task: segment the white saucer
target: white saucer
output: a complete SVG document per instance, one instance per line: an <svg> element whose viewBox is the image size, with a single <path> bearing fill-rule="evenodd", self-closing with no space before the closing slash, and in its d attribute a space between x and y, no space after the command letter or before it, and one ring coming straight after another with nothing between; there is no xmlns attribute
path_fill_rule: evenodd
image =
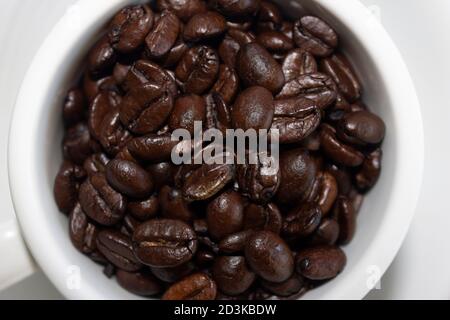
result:
<svg viewBox="0 0 450 320"><path fill-rule="evenodd" d="M450 2L439 0L362 0L380 19L397 44L407 63L414 80L422 106L425 131L426 152L425 177L422 193L415 219L403 247L395 261L381 281L381 289L370 293L368 299L450 299L450 242L447 235L450 225L450 201L446 191L450 189L450 165L447 164L450 157L450 149L446 143L450 134L450 126L447 122L450 117L450 81L448 77L450 73L450 42ZM8 127L11 111L22 78L32 57L47 33L62 14L76 0L10 0L2 4L0 15L0 41L2 48L0 55L0 94L2 101L0 108L0 150L6 151ZM26 298L31 299L55 299L61 296L42 274L38 274L7 290L0 292L0 299ZM9 195L6 167L6 155L0 158L0 220L7 219L14 215Z"/></svg>

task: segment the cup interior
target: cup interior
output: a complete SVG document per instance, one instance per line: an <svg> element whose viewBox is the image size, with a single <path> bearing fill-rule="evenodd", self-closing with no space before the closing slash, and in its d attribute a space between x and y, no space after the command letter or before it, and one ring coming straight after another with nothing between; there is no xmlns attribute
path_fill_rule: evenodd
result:
<svg viewBox="0 0 450 320"><path fill-rule="evenodd" d="M405 97L410 91L392 86L395 79L390 79L382 60L389 58L395 48L385 41L385 35L379 35L381 27L366 25L374 22L370 19L363 25L365 11L352 1L309 0L297 1L277 1L293 17L308 13L320 16L330 23L340 35L341 47L351 60L364 88L363 99L370 109L386 122L387 133L383 148L384 153L382 174L377 185L366 198L358 218L357 232L352 243L344 248L348 258L347 266L339 277L307 294L306 299L360 299L368 292L367 281L373 273L382 274L390 263L400 245L413 211L412 204L405 206L398 202L415 202L416 185L420 185L422 148L420 148L421 136L420 116L411 120L411 116L401 116L403 111L416 107L408 102L415 97ZM72 247L68 234L68 218L59 213L53 198L53 183L61 162L61 143L63 135L61 108L65 94L78 77L83 59L105 25L116 10L127 3L144 1L110 0L98 0L95 5L82 0L78 5L80 17L84 23L84 9L100 10L90 15L75 36L67 36L67 43L59 45L61 50L52 49L52 38L47 41L42 50L56 55L55 59L46 59L49 64L42 66L42 71L50 70L38 88L43 92L37 96L36 111L30 111L29 119L24 122L18 116L27 114L19 111L14 120L10 149L11 180L14 201L26 239L37 260L57 287L69 298L84 299L136 299L137 297L123 290L116 282L103 276L101 268ZM20 156L29 158L24 174L30 174L28 187L21 187L21 182L15 183L15 171L20 171L19 164L16 160ZM69 30L77 17L65 17L55 29L53 39L63 36L61 32ZM343 18L341 6L347 7L352 3L348 9L360 9L352 13L360 15L355 21L349 22L351 17ZM399 190L409 184L405 169L416 170L410 174L409 180L412 185L409 194ZM414 156L416 160L405 168L403 160L406 156ZM412 144L417 140L419 146L412 155L410 149L404 149ZM20 95L30 95L30 86L25 84ZM406 134L405 130L420 122L414 133ZM28 204L24 188L33 193ZM75 280L80 280L80 287L70 285ZM26 100L18 98L18 109ZM356 28L368 32L362 39L362 31L355 32ZM13 144L24 142L18 151ZM33 203L36 212L30 213L30 207Z"/></svg>

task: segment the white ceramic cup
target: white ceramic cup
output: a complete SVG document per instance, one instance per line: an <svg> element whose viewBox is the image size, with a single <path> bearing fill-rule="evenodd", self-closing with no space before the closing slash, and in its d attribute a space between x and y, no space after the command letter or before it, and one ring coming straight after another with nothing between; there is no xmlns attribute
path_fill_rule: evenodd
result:
<svg viewBox="0 0 450 320"><path fill-rule="evenodd" d="M9 143L9 174L12 197L24 238L34 258L53 283L67 298L80 299L127 299L136 297L119 287L115 281L108 279L101 274L101 268L75 250L69 240L67 218L58 212L53 197L53 183L61 161L61 144L62 134L61 107L64 95L80 70L80 63L101 29L116 10L128 3L139 2L124 0L79 0L54 28L37 54L24 80L17 102L12 122ZM365 89L364 100L372 110L385 120L387 127L387 136L383 146L384 154L382 175L378 184L366 199L359 215L357 231L353 242L344 248L349 261L344 272L332 281L309 293L304 297L310 299L360 299L365 296L389 266L401 245L413 216L421 185L424 153L422 125L418 101L407 69L397 49L377 19L358 0L293 0L289 1L277 1L294 17L306 12L318 15L330 23L340 34L341 45L352 60ZM15 270L0 269L0 284L20 271L16 265ZM0 242L0 256L5 259L5 243ZM16 231L11 225L11 235ZM16 255L10 253L13 262Z"/></svg>

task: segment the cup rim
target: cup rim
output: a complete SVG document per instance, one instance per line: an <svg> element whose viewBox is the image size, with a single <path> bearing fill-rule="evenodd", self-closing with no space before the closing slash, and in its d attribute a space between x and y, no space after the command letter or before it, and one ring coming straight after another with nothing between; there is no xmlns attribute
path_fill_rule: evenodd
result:
<svg viewBox="0 0 450 320"><path fill-rule="evenodd" d="M37 233L36 230L45 229L45 222L33 218L36 211L44 210L34 185L29 179L38 168L35 163L30 163L29 159L35 159L38 150L33 144L37 127L37 122L45 108L46 96L52 84L53 77L69 52L71 45L77 43L92 26L105 15L105 11L117 9L124 4L123 0L80 0L75 3L77 18L83 20L83 28L74 27L72 23L73 13L70 9L55 26L40 48L27 72L18 95L12 118L8 146L8 169L10 189L14 207L26 241L34 257L52 282L65 297L76 299L102 299L101 291L92 283L84 284L83 290L71 290L66 286L64 270L63 254L52 242L52 234ZM366 266L377 260L381 276L394 259L406 235L414 214L422 183L424 156L424 137L419 102L408 70L398 50L390 37L379 22L374 21L370 25L366 23L370 14L367 8L358 0L349 0L337 4L335 0L313 0L330 12L342 23L352 30L359 41L363 43L367 51L372 55L394 105L402 99L401 104L408 106L408 121L404 121L396 133L399 141L409 142L398 145L398 178L393 184L394 194L401 193L407 194L410 201L402 203L396 201L390 210L397 210L397 215L386 215L369 247L357 262L357 266ZM362 299L370 290L366 284L366 275L349 273L342 281L348 284L334 287L320 296L321 299ZM371 40L364 40L367 28L371 29ZM36 91L35 86L36 82L45 90ZM415 153L413 160L407 157ZM55 47L60 54L55 55ZM381 59L388 54L389 59Z"/></svg>

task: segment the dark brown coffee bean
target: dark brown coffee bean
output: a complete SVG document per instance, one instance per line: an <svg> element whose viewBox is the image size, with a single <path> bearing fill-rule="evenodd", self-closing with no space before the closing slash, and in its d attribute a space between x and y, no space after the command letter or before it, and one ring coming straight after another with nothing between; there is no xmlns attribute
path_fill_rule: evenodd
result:
<svg viewBox="0 0 450 320"><path fill-rule="evenodd" d="M237 98L232 111L232 121L234 128L246 130L251 129L257 130L262 129L269 129L273 121L274 109L273 97L270 91L262 87L254 86L256 87L251 87L242 92Z"/></svg>
<svg viewBox="0 0 450 320"><path fill-rule="evenodd" d="M146 221L156 217L159 211L160 207L159 201L157 195L153 195L146 200L134 202L129 202L128 207L127 205L127 210L129 214L140 221Z"/></svg>
<svg viewBox="0 0 450 320"><path fill-rule="evenodd" d="M191 42L197 42L207 40L218 37L223 34L227 31L227 26L226 21L224 17L218 13L213 11L208 11L203 13L199 13L193 16L186 25L184 31L184 40Z"/></svg>
<svg viewBox="0 0 450 320"><path fill-rule="evenodd" d="M271 22L278 26L282 24L283 22L283 16L281 12L279 7L274 3L269 1L261 1L260 6L260 8L258 14L258 20L261 22Z"/></svg>
<svg viewBox="0 0 450 320"><path fill-rule="evenodd" d="M80 167L68 161L64 161L59 170L57 175L55 179L54 188L54 195L55 201L59 209L62 213L69 214L74 207L77 202L78 198L78 193L79 187L86 175L86 172Z"/></svg>
<svg viewBox="0 0 450 320"><path fill-rule="evenodd" d="M336 136L336 130L332 127L328 125L322 125L321 130L321 148L324 153L336 163L342 165L349 167L355 167L359 166L363 163L364 159L364 155L362 153L351 146L345 144L338 140Z"/></svg>
<svg viewBox="0 0 450 320"><path fill-rule="evenodd" d="M97 237L97 246L100 252L113 264L117 267L121 269L126 271L133 272L138 271L142 266L137 260L134 255L133 250L131 239L127 236L117 231L113 230L104 230L100 231Z"/></svg>
<svg viewBox="0 0 450 320"><path fill-rule="evenodd" d="M136 199L142 199L150 196L153 191L153 186L152 177L145 170L135 163L133 162L121 160L111 160L106 167L106 178L111 186L123 194Z"/></svg>
<svg viewBox="0 0 450 320"><path fill-rule="evenodd" d="M154 20L154 14L148 5L135 5L126 7L117 13L110 25L109 38L110 42L115 49L122 53L126 54L132 52L144 44L145 38L152 28Z"/></svg>
<svg viewBox="0 0 450 320"><path fill-rule="evenodd" d="M348 169L344 167L331 164L327 166L326 170L334 176L338 184L338 194L341 195L348 195L350 192L352 188L352 177Z"/></svg>
<svg viewBox="0 0 450 320"><path fill-rule="evenodd" d="M220 240L231 234L241 231L243 227L244 217L244 201L239 193L232 191L228 191L223 193L210 202L207 209L207 215L208 231L213 239Z"/></svg>
<svg viewBox="0 0 450 320"><path fill-rule="evenodd" d="M206 102L204 98L193 94L180 97L175 101L174 107L169 119L169 126L171 130L182 129L188 130L193 137L194 135L194 127L195 121L203 122L206 118Z"/></svg>
<svg viewBox="0 0 450 320"><path fill-rule="evenodd" d="M162 11L166 9L170 10L176 14L180 19L186 22L193 16L199 13L206 12L207 9L206 4L203 0L157 0L156 3L158 10Z"/></svg>
<svg viewBox="0 0 450 320"><path fill-rule="evenodd" d="M288 213L283 222L283 226L282 233L286 239L296 240L299 239L304 238L312 234L317 228L320 224L322 217L322 213L320 209L316 204L310 203L303 203L303 204L294 209Z"/></svg>
<svg viewBox="0 0 450 320"><path fill-rule="evenodd" d="M94 224L90 222L88 218L82 209L80 203L77 203L70 214L69 219L69 235L73 245L81 252L85 254L89 254L97 250L96 241L97 236L98 232L98 228Z"/></svg>
<svg viewBox="0 0 450 320"><path fill-rule="evenodd" d="M284 75L280 65L276 62L266 49L256 43L251 43L243 46L240 50L237 58L236 67L240 77L242 80L244 85L248 87L253 86L261 86L266 88L274 94L280 91L285 82Z"/></svg>
<svg viewBox="0 0 450 320"><path fill-rule="evenodd" d="M128 291L137 295L146 297L149 296L154 296L159 294L164 290L159 282L150 272L146 271L137 272L133 273L121 270L118 270L116 274L117 280L122 287Z"/></svg>
<svg viewBox="0 0 450 320"><path fill-rule="evenodd" d="M293 274L294 268L294 262L293 255L287 244L277 235L269 231L260 231L254 233L248 240L245 249L245 256L249 265L254 272L267 281L278 283L286 281Z"/></svg>
<svg viewBox="0 0 450 320"><path fill-rule="evenodd" d="M268 291L280 297L290 297L294 296L299 297L308 291L308 285L303 277L297 274L293 274L289 279L283 282L279 283L274 283L263 280L261 283L262 287Z"/></svg>
<svg viewBox="0 0 450 320"><path fill-rule="evenodd" d="M293 41L284 34L280 32L276 31L265 31L258 34L256 41L264 47L269 51L275 53L284 53L288 51L293 49L294 45Z"/></svg>
<svg viewBox="0 0 450 320"><path fill-rule="evenodd" d="M109 159L107 155L103 153L92 154L89 158L87 158L83 165L83 167L86 172L88 176L92 176L98 173L104 173L106 169L106 166L110 160Z"/></svg>
<svg viewBox="0 0 450 320"><path fill-rule="evenodd" d="M123 220L123 223L121 228L120 231L124 234L130 237L131 237L136 229L140 224L141 222L136 219L132 216L130 215L126 215Z"/></svg>
<svg viewBox="0 0 450 320"><path fill-rule="evenodd" d="M225 14L227 16L231 18L242 18L254 16L258 11L260 7L260 0L213 0L218 10Z"/></svg>
<svg viewBox="0 0 450 320"><path fill-rule="evenodd" d="M241 294L248 290L255 281L255 274L249 270L244 257L240 256L223 256L217 258L212 269L212 276L217 285L218 289L225 294L233 296Z"/></svg>
<svg viewBox="0 0 450 320"><path fill-rule="evenodd" d="M194 271L195 267L193 263L189 262L175 267L169 268L159 268L149 267L155 277L162 281L166 283L174 283L182 279L190 274Z"/></svg>
<svg viewBox="0 0 450 320"><path fill-rule="evenodd" d="M146 37L147 53L149 57L157 59L162 57L169 53L169 52L174 46L179 36L181 28L181 23L177 16L170 11L166 10L167 11L162 12L160 17L152 31Z"/></svg>
<svg viewBox="0 0 450 320"><path fill-rule="evenodd" d="M342 196L337 199L334 210L334 214L339 224L340 231L338 240L339 244L344 245L350 243L354 236L356 229L356 214L355 209L351 200L347 197Z"/></svg>
<svg viewBox="0 0 450 320"><path fill-rule="evenodd" d="M69 91L66 96L63 107L63 119L66 126L71 126L79 122L84 119L85 113L87 106L87 102L83 92L81 89L76 88Z"/></svg>
<svg viewBox="0 0 450 320"><path fill-rule="evenodd" d="M159 196L159 201L161 209L161 213L164 218L180 220L186 222L191 222L193 218L193 213L189 205L184 199L181 191L172 188L168 186L164 186L160 191Z"/></svg>
<svg viewBox="0 0 450 320"><path fill-rule="evenodd" d="M309 16L304 16L294 24L294 39L298 47L310 52L316 56L323 57L330 55L337 46L338 44L338 37L335 31L325 22L317 17Z"/></svg>
<svg viewBox="0 0 450 320"><path fill-rule="evenodd" d="M98 94L90 106L89 111L89 117L88 122L90 131L93 136L98 140L100 139L101 131L101 126L106 115L112 111L117 109L121 101L121 97L113 91L103 91Z"/></svg>
<svg viewBox="0 0 450 320"><path fill-rule="evenodd" d="M366 158L363 163L360 170L356 173L355 178L355 183L359 190L364 192L369 190L374 187L380 176L381 172L381 167L382 153L381 149L377 149L370 153Z"/></svg>
<svg viewBox="0 0 450 320"><path fill-rule="evenodd" d="M211 91L221 95L221 96L226 104L229 104L233 102L237 94L239 87L239 79L237 74L235 70L224 64L220 65L220 66L218 79L213 87Z"/></svg>
<svg viewBox="0 0 450 320"><path fill-rule="evenodd" d="M206 96L206 125L207 129L216 129L220 130L225 135L227 129L231 128L231 113L228 107L220 94L214 92Z"/></svg>
<svg viewBox="0 0 450 320"><path fill-rule="evenodd" d="M363 146L367 144L379 144L384 139L386 127L382 119L374 114L367 111L362 110L360 111L347 113L339 122L338 127L338 136L345 142L352 144L361 145Z"/></svg>
<svg viewBox="0 0 450 320"><path fill-rule="evenodd" d="M162 298L162 300L214 300L217 294L217 287L214 281L207 275L203 273L196 273L185 278L179 282L170 287L165 293Z"/></svg>
<svg viewBox="0 0 450 320"><path fill-rule="evenodd" d="M83 91L90 105L96 97L100 92L107 91L113 91L117 93L120 91L118 87L117 83L113 76L109 76L101 78L97 80L92 79L90 75L87 72L83 78Z"/></svg>
<svg viewBox="0 0 450 320"><path fill-rule="evenodd" d="M73 162L78 165L83 165L84 161L93 153L99 149L97 145L92 139L88 127L85 123L78 123L78 124L68 129L65 134L63 142L63 148L64 158Z"/></svg>
<svg viewBox="0 0 450 320"><path fill-rule="evenodd" d="M99 139L104 149L109 155L114 156L120 152L132 138L130 132L124 128L120 120L120 115L118 110L112 110L105 116L100 127L100 135Z"/></svg>
<svg viewBox="0 0 450 320"><path fill-rule="evenodd" d="M361 94L361 86L357 77L354 72L352 67L348 61L343 55L339 54L335 54L329 58L323 59L320 65L320 69L331 77L337 85L340 91L349 102L353 102L360 98Z"/></svg>
<svg viewBox="0 0 450 320"><path fill-rule="evenodd" d="M125 80L128 73L131 68L131 66L127 64L123 64L119 62L117 63L116 63L114 68L113 71L113 77L118 85L122 85Z"/></svg>
<svg viewBox="0 0 450 320"><path fill-rule="evenodd" d="M354 189L350 192L349 197L352 202L355 212L356 215L359 215L358 214L361 209L364 202L364 198L365 198L363 194L359 193L359 191L355 189Z"/></svg>
<svg viewBox="0 0 450 320"><path fill-rule="evenodd" d="M184 85L184 91L187 93L191 93L200 95L202 94L213 86L217 78L219 71L219 65L220 63L219 58L215 50L206 46L202 46L198 47L195 47L187 51L179 62L175 72L177 77Z"/></svg>
<svg viewBox="0 0 450 320"><path fill-rule="evenodd" d="M239 52L241 47L256 40L254 35L252 33L237 29L233 28L228 31L227 35L223 40L218 49L220 57L225 64L232 68L236 67L237 56Z"/></svg>
<svg viewBox="0 0 450 320"><path fill-rule="evenodd" d="M312 133L306 138L301 142L301 146L309 150L310 151L319 151L320 149L320 138L319 131L317 130Z"/></svg>
<svg viewBox="0 0 450 320"><path fill-rule="evenodd" d="M330 211L338 195L338 185L336 180L334 176L330 173L325 171L320 173L317 178L316 183L318 183L318 191L315 197L310 200L316 203L320 208L323 215L326 216Z"/></svg>
<svg viewBox="0 0 450 320"><path fill-rule="evenodd" d="M150 173L153 178L154 186L155 186L155 190L159 191L163 186L168 185L174 185L174 177L177 168L170 162L161 162L161 163L149 165L146 169Z"/></svg>
<svg viewBox="0 0 450 320"><path fill-rule="evenodd" d="M113 67L117 59L117 55L114 49L110 44L108 36L104 36L99 40L91 50L88 55L88 67L92 75L96 75L100 74L108 69Z"/></svg>
<svg viewBox="0 0 450 320"><path fill-rule="evenodd" d="M126 199L119 193L109 186L105 176L102 174L96 174L83 183L80 188L79 201L85 213L92 219L102 225L109 226L115 225L117 223L124 217L126 208Z"/></svg>
<svg viewBox="0 0 450 320"><path fill-rule="evenodd" d="M220 165L216 164L210 165L204 164L199 168L192 172L192 173L186 180L183 187L183 194L186 200L191 201L196 201L209 199L221 191L227 184L233 180L234 176L234 169L232 165Z"/></svg>
<svg viewBox="0 0 450 320"><path fill-rule="evenodd" d="M283 62L282 67L283 72L287 83L303 75L317 73L318 69L317 63L313 55L307 51L300 49L294 49L287 54Z"/></svg>
<svg viewBox="0 0 450 320"><path fill-rule="evenodd" d="M200 250L202 251L198 251L196 255L195 260L196 265L200 268L210 268L214 262L216 258L216 254L211 251L207 250Z"/></svg>
<svg viewBox="0 0 450 320"><path fill-rule="evenodd" d="M150 134L145 136L132 139L127 145L130 152L132 156L141 161L146 161L154 163L158 163L170 160L172 151L174 147L178 145L179 141L172 141L171 134L158 135L156 134Z"/></svg>
<svg viewBox="0 0 450 320"><path fill-rule="evenodd" d="M324 245L333 245L337 242L339 235L340 230L339 225L335 219L327 218L323 219L321 223L314 233L311 236L308 240L308 243L313 246Z"/></svg>
<svg viewBox="0 0 450 320"><path fill-rule="evenodd" d="M175 267L185 263L191 260L197 249L198 243L195 231L189 225L177 220L162 219L160 220L151 220L140 225L136 230L133 236L133 241L135 245L135 254L142 263L154 267L159 267L163 268L170 267Z"/></svg>
<svg viewBox="0 0 450 320"><path fill-rule="evenodd" d="M296 271L306 278L313 280L327 280L336 277L343 269L346 263L346 257L344 252L339 247L333 246L317 246L301 250L297 255L296 260Z"/></svg>
<svg viewBox="0 0 450 320"><path fill-rule="evenodd" d="M233 254L241 252L243 252L245 248L246 243L249 237L253 234L254 230L246 230L237 233L231 234L221 240L219 244L219 250L224 253L229 254Z"/></svg>
<svg viewBox="0 0 450 320"><path fill-rule="evenodd" d="M308 193L312 187L317 173L317 166L307 150L303 149L294 149L281 153L280 158L281 183L276 197L279 202L283 204L295 204L300 202L308 197Z"/></svg>
<svg viewBox="0 0 450 320"><path fill-rule="evenodd" d="M258 230L256 231L265 230L270 231L276 234L280 234L283 223L283 218L279 209L275 204L272 203L265 206L262 206L254 204L250 204L245 208L244 219L244 229L249 230Z"/></svg>

